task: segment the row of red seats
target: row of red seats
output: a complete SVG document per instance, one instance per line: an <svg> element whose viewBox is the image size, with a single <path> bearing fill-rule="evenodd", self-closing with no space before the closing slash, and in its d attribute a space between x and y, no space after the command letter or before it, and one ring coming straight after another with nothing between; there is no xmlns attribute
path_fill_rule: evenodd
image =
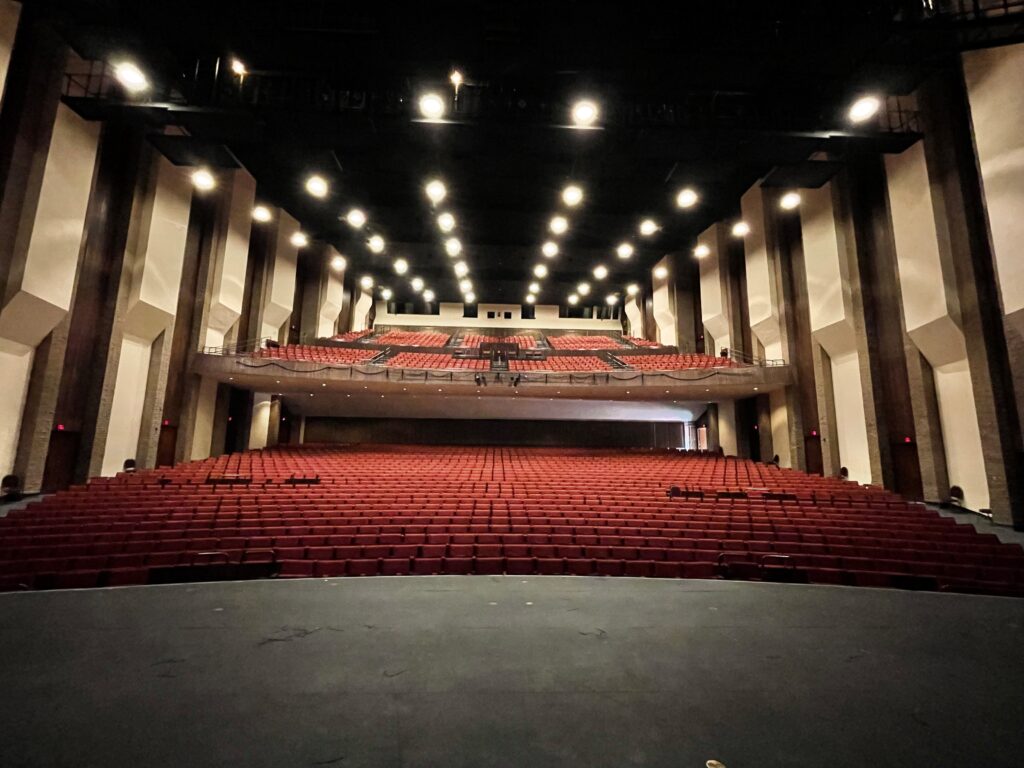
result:
<svg viewBox="0 0 1024 768"><path fill-rule="evenodd" d="M435 347L445 346L450 338L450 334L430 331L402 331L392 330L368 340L372 343L380 345Z"/></svg>
<svg viewBox="0 0 1024 768"><path fill-rule="evenodd" d="M577 335L567 334L559 336L548 336L548 343L553 349L578 350L620 349L623 345L617 340L605 335Z"/></svg>
<svg viewBox="0 0 1024 768"><path fill-rule="evenodd" d="M516 372L531 371L574 372L583 372L611 370L613 368L604 360L595 356L552 356L542 360L509 360L509 369Z"/></svg>
<svg viewBox="0 0 1024 768"><path fill-rule="evenodd" d="M367 349L357 349L294 344L296 345L285 345L258 350L254 356L261 358L294 361L304 361L331 364L357 364L365 362L379 354L377 350Z"/></svg>
<svg viewBox="0 0 1024 768"><path fill-rule="evenodd" d="M351 331L333 336L332 339L336 341L347 342L353 342L371 335L373 331L369 329L358 331Z"/></svg>
<svg viewBox="0 0 1024 768"><path fill-rule="evenodd" d="M493 336L474 334L466 334L458 342L458 347L478 348L483 344L496 343L515 344L524 349L531 349L536 348L538 341L536 337L529 335L497 336Z"/></svg>
<svg viewBox="0 0 1024 768"><path fill-rule="evenodd" d="M485 371L490 369L490 361L482 359L470 359L456 358L449 354L435 353L401 352L385 361L385 365L395 367L424 369L467 370Z"/></svg>
<svg viewBox="0 0 1024 768"><path fill-rule="evenodd" d="M738 367L732 359L694 353L687 354L643 355L617 355L617 358L630 367L638 370L651 371L660 371L733 367Z"/></svg>

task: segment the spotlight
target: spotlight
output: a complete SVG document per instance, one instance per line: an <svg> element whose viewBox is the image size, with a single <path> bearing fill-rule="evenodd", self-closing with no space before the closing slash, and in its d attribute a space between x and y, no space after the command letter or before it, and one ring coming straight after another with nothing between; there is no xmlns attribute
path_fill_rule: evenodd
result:
<svg viewBox="0 0 1024 768"><path fill-rule="evenodd" d="M435 298L435 293L431 290L428 289L423 291L423 297L424 301L428 303L432 303Z"/></svg>
<svg viewBox="0 0 1024 768"><path fill-rule="evenodd" d="M698 196L695 190L691 188L684 188L677 194L676 201L678 207L685 209L693 207L698 201Z"/></svg>
<svg viewBox="0 0 1024 768"><path fill-rule="evenodd" d="M614 294L610 294L606 296L605 302L610 306L613 306L617 304L619 300L618 296Z"/></svg>
<svg viewBox="0 0 1024 768"><path fill-rule="evenodd" d="M574 306L578 304L579 300L579 296L576 294L570 294L567 298L568 303Z"/></svg>
<svg viewBox="0 0 1024 768"><path fill-rule="evenodd" d="M340 255L335 255L331 260L330 265L332 269L339 272L345 270L347 265L347 261L344 256Z"/></svg>
<svg viewBox="0 0 1024 768"><path fill-rule="evenodd" d="M321 176L315 174L306 179L305 186L307 192L317 198L322 199L328 194L328 181Z"/></svg>
<svg viewBox="0 0 1024 768"><path fill-rule="evenodd" d="M605 279L608 274L608 269L603 265L597 265L593 270L593 274L596 279L601 280Z"/></svg>
<svg viewBox="0 0 1024 768"><path fill-rule="evenodd" d="M419 100L418 104L421 115L428 120L438 120L443 117L445 110L445 103L441 96L435 93L429 93L422 96Z"/></svg>
<svg viewBox="0 0 1024 768"><path fill-rule="evenodd" d="M655 268L653 272L653 276L657 279L665 279L668 275L668 269L664 266L660 266Z"/></svg>
<svg viewBox="0 0 1024 768"><path fill-rule="evenodd" d="M367 242L368 246L372 253L378 254L383 253L385 246L385 240L379 235L372 235Z"/></svg>
<svg viewBox="0 0 1024 768"><path fill-rule="evenodd" d="M234 58L231 63L231 71L236 75L241 76L245 76L247 73L247 69L244 63L238 59Z"/></svg>
<svg viewBox="0 0 1024 768"><path fill-rule="evenodd" d="M656 222L651 219L645 219L640 223L639 228L640 234L646 237L655 234L659 228Z"/></svg>
<svg viewBox="0 0 1024 768"><path fill-rule="evenodd" d="M373 278L369 275L363 275L360 280L360 287L364 290L369 290L373 288L374 282Z"/></svg>
<svg viewBox="0 0 1024 768"><path fill-rule="evenodd" d="M578 185L569 185L562 191L562 201L568 206L573 207L579 204L583 198L583 191Z"/></svg>
<svg viewBox="0 0 1024 768"><path fill-rule="evenodd" d="M634 254L634 247L630 244L625 242L617 245L616 252L619 259L628 259Z"/></svg>
<svg viewBox="0 0 1024 768"><path fill-rule="evenodd" d="M573 106L571 112L572 121L578 127L589 127L596 121L599 115L599 108L595 103L589 100L579 100Z"/></svg>
<svg viewBox="0 0 1024 768"><path fill-rule="evenodd" d="M535 303L536 299L535 295L531 294L528 294L525 298L526 303L533 304Z"/></svg>
<svg viewBox="0 0 1024 768"><path fill-rule="evenodd" d="M464 294L463 299L464 297L464 303L471 304L476 303L476 297L474 293L470 291Z"/></svg>
<svg viewBox="0 0 1024 768"><path fill-rule="evenodd" d="M542 254L547 258L553 258L559 254L559 246L554 241L547 241L541 246Z"/></svg>
<svg viewBox="0 0 1024 768"><path fill-rule="evenodd" d="M750 226L744 221L738 221L733 226L731 230L731 235L738 237L743 237L750 233Z"/></svg>
<svg viewBox="0 0 1024 768"><path fill-rule="evenodd" d="M137 93L149 88L149 83L144 73L140 70L138 66L131 62L121 62L114 65L114 74L116 78L126 90L132 93Z"/></svg>
<svg viewBox="0 0 1024 768"><path fill-rule="evenodd" d="M554 216L549 223L549 229L555 234L562 234L566 232L568 228L568 222L566 218L562 216Z"/></svg>
<svg viewBox="0 0 1024 768"><path fill-rule="evenodd" d="M457 89L464 81L463 75L458 70L454 70L450 73L449 79L452 85Z"/></svg>
<svg viewBox="0 0 1024 768"><path fill-rule="evenodd" d="M784 210L792 210L798 207L801 202L801 198L800 194L794 191L792 191L783 195L780 200L780 207Z"/></svg>
<svg viewBox="0 0 1024 768"><path fill-rule="evenodd" d="M636 296L639 292L639 286L636 284L631 284L626 287L626 292L628 296Z"/></svg>
<svg viewBox="0 0 1024 768"><path fill-rule="evenodd" d="M590 292L590 288L589 284L585 282L582 282L577 285L577 293L581 296L587 296Z"/></svg>
<svg viewBox="0 0 1024 768"><path fill-rule="evenodd" d="M860 98L855 101L849 109L848 116L851 122L858 123L866 122L876 115L881 106L881 101L878 97L869 95Z"/></svg>
<svg viewBox="0 0 1024 768"><path fill-rule="evenodd" d="M409 267L408 262L402 258L398 258L393 263L393 267L397 275L403 275L408 272Z"/></svg>
<svg viewBox="0 0 1024 768"><path fill-rule="evenodd" d="M216 185L216 180L209 170L202 168L195 171L191 175L191 180L193 185L200 191L208 191L213 189Z"/></svg>
<svg viewBox="0 0 1024 768"><path fill-rule="evenodd" d="M462 252L462 243L456 238L448 238L444 244L445 250L449 257L457 257Z"/></svg>
<svg viewBox="0 0 1024 768"><path fill-rule="evenodd" d="M349 225L357 229L361 228L365 225L367 218L364 212L357 208L352 208L346 215L346 220Z"/></svg>
<svg viewBox="0 0 1024 768"><path fill-rule="evenodd" d="M537 264L533 269L533 274L538 278L545 278L548 274L548 268L543 264Z"/></svg>
<svg viewBox="0 0 1024 768"><path fill-rule="evenodd" d="M430 180L425 187L425 193L432 203L436 204L445 199L447 192L445 185L439 180Z"/></svg>
<svg viewBox="0 0 1024 768"><path fill-rule="evenodd" d="M300 231L295 231L290 238L290 243L297 248L303 248L309 245L309 241L308 236L304 233Z"/></svg>
<svg viewBox="0 0 1024 768"><path fill-rule="evenodd" d="M456 224L454 216L448 212L444 212L438 216L437 223L440 230L444 233L449 233L455 228Z"/></svg>
<svg viewBox="0 0 1024 768"><path fill-rule="evenodd" d="M694 256L699 259L704 258L710 255L711 251L710 247L706 244L701 243L696 246L694 250Z"/></svg>
<svg viewBox="0 0 1024 768"><path fill-rule="evenodd" d="M415 277L409 282L414 292L419 293L424 289L424 281L419 277Z"/></svg>
<svg viewBox="0 0 1024 768"><path fill-rule="evenodd" d="M469 270L468 266L465 261L460 261L455 264L453 268L456 276L460 278L464 277L468 274Z"/></svg>
<svg viewBox="0 0 1024 768"><path fill-rule="evenodd" d="M535 282L531 282L528 287L529 293L539 293L541 288L539 283Z"/></svg>
<svg viewBox="0 0 1024 768"><path fill-rule="evenodd" d="M388 288L382 288L381 293L381 298L387 301L391 299L394 293Z"/></svg>
<svg viewBox="0 0 1024 768"><path fill-rule="evenodd" d="M459 283L459 288L462 293L465 294L472 292L473 288L472 282L468 279L462 279Z"/></svg>
<svg viewBox="0 0 1024 768"><path fill-rule="evenodd" d="M272 214L269 208L263 205L256 205L252 211L252 217L255 221L263 223L269 222L272 218Z"/></svg>

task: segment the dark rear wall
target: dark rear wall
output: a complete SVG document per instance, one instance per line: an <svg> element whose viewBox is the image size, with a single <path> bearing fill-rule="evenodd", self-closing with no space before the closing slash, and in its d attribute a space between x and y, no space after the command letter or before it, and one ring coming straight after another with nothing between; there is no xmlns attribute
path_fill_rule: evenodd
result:
<svg viewBox="0 0 1024 768"><path fill-rule="evenodd" d="M649 422L624 422L476 420L343 418L309 417L306 421L305 442L348 443L397 443L420 444L627 447L682 447L682 425L677 423Z"/></svg>

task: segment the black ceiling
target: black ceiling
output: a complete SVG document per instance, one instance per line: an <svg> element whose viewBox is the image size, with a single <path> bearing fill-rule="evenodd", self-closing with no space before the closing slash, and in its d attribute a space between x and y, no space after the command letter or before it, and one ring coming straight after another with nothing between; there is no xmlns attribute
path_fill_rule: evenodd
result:
<svg viewBox="0 0 1024 768"><path fill-rule="evenodd" d="M610 290L636 278L666 253L688 250L697 234L711 222L736 212L740 193L767 174L774 186L819 186L854 145L897 150L906 139L851 132L841 113L851 98L866 89L896 94L913 87L927 61L892 41L906 39L904 3L863 0L810 0L623 3L505 1L392 3L80 0L42 3L58 15L69 40L88 59L135 58L154 80L154 90L142 100L85 99L74 103L83 113L100 118L127 112L143 116L156 128L179 125L189 137L159 140L161 150L176 162L224 167L240 162L257 178L259 197L287 208L311 235L334 243L361 272L370 270L397 289L403 283L390 272L391 259L403 255L443 300L457 300L458 290L422 185L430 177L444 178L450 194L442 208L454 212L479 301L522 301L551 216L560 210L559 191L570 180L585 188L585 203L568 214L571 224L540 301L555 304L599 262L610 267ZM417 121L414 100L427 89L453 95L447 76L454 66L467 78L446 124ZM389 245L386 254L375 257L340 217L350 206L360 206ZM567 129L569 104L584 94L602 107L600 130ZM315 171L331 181L328 199L316 201L303 191L303 179ZM686 184L700 191L701 203L689 212L674 207L675 192ZM637 236L637 224L649 215L664 228L650 240ZM628 238L638 250L628 263L615 258L614 245ZM227 70L232 56L244 61L250 73L241 81ZM826 151L833 163L807 162Z"/></svg>

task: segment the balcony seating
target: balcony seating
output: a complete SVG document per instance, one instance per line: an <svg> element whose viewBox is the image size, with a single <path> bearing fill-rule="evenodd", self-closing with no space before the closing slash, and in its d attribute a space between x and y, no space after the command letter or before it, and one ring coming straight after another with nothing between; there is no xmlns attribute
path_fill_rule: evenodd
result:
<svg viewBox="0 0 1024 768"><path fill-rule="evenodd" d="M665 371L676 370L739 367L738 364L728 358L717 357L703 354L690 353L684 354L649 355L615 355L619 360L634 369L644 371Z"/></svg>
<svg viewBox="0 0 1024 768"><path fill-rule="evenodd" d="M1024 550L882 490L731 458L671 452L525 448L293 446L241 453L95 480L45 498L0 520L0 589L100 586L277 574L281 577L493 573L760 579L813 583L919 588L1024 596ZM671 484L683 489L678 497L665 495Z"/></svg>
<svg viewBox="0 0 1024 768"><path fill-rule="evenodd" d="M364 363L379 354L379 350L367 349L357 349L295 344L258 350L254 356L261 358L280 360L312 362L339 365L347 365Z"/></svg>
<svg viewBox="0 0 1024 768"><path fill-rule="evenodd" d="M435 353L401 352L385 361L385 365L395 367L426 369L465 370L486 371L490 369L490 361L485 359L462 359L456 358L449 354Z"/></svg>
<svg viewBox="0 0 1024 768"><path fill-rule="evenodd" d="M369 329L359 331L353 331L333 336L332 339L336 341L347 342L353 342L371 335L373 331Z"/></svg>
<svg viewBox="0 0 1024 768"><path fill-rule="evenodd" d="M482 344L495 343L517 344L521 349L532 349L537 347L537 337L526 335L519 335L502 337L473 334L465 334L459 342L459 347L479 348Z"/></svg>
<svg viewBox="0 0 1024 768"><path fill-rule="evenodd" d="M383 345L426 347L440 347L445 346L450 338L450 334L428 331L420 332L400 331L392 330L372 339L372 343Z"/></svg>
<svg viewBox="0 0 1024 768"><path fill-rule="evenodd" d="M561 336L548 336L548 342L552 348L562 350L582 350L615 349L623 348L621 342L608 336L602 335L585 336L581 335L563 335Z"/></svg>
<svg viewBox="0 0 1024 768"><path fill-rule="evenodd" d="M551 356L543 360L509 360L509 370L519 372L543 371L548 372L587 372L612 370L612 366L602 359L596 356Z"/></svg>
<svg viewBox="0 0 1024 768"><path fill-rule="evenodd" d="M658 348L662 346L659 342L649 340L630 336L624 336L624 339L634 346L636 347L653 348Z"/></svg>

